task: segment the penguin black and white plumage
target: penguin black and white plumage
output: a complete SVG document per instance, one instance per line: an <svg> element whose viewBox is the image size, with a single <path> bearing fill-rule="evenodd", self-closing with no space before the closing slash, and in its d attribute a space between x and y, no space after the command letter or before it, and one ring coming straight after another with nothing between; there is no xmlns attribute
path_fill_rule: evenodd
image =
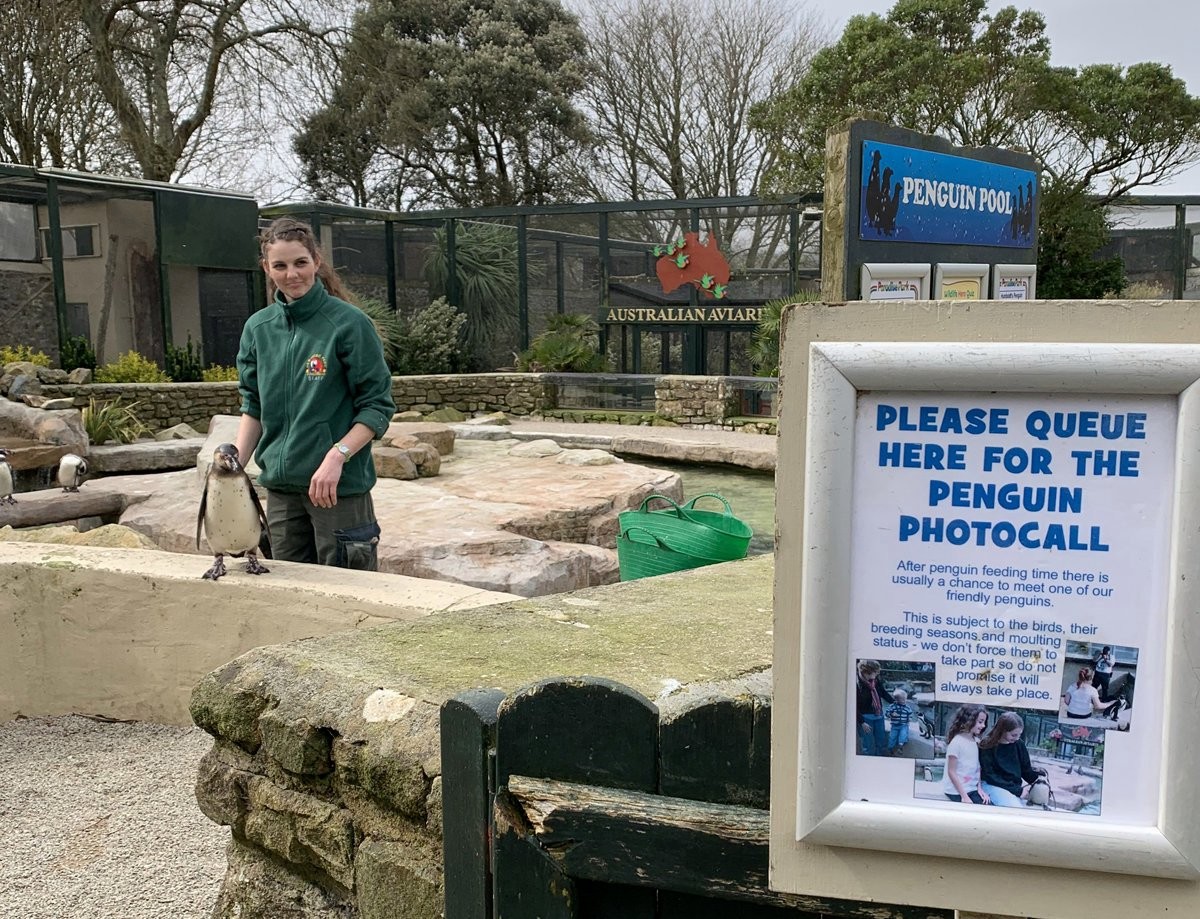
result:
<svg viewBox="0 0 1200 919"><path fill-rule="evenodd" d="M88 472L88 464L84 458L72 453L67 453L60 459L57 476L57 480L65 492L77 492L86 479Z"/></svg>
<svg viewBox="0 0 1200 919"><path fill-rule="evenodd" d="M201 576L214 581L226 573L223 556L227 554L237 557L245 555L247 559L246 572L257 575L270 571L258 559L260 540L264 532L269 536L269 527L259 498L240 461L237 449L234 444L221 444L214 452L212 464L206 477L197 520L196 544L199 549L202 528L214 556L213 566Z"/></svg>
<svg viewBox="0 0 1200 919"><path fill-rule="evenodd" d="M0 447L0 505L11 504L17 504L16 500L13 496L15 489L15 477L11 466L8 461L9 451Z"/></svg>

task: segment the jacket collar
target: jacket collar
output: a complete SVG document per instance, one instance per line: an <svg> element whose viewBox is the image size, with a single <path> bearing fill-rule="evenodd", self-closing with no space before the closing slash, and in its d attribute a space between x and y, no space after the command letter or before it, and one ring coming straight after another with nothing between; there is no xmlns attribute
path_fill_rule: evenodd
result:
<svg viewBox="0 0 1200 919"><path fill-rule="evenodd" d="M330 298L320 279L316 278L311 288L304 296L292 301L287 301L281 291L276 290L275 301L282 309L288 318L294 321L304 320L315 314Z"/></svg>

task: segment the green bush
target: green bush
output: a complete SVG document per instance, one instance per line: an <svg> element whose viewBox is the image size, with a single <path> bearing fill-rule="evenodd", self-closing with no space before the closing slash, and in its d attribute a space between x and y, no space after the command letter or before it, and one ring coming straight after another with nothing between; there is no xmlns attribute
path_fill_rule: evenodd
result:
<svg viewBox="0 0 1200 919"><path fill-rule="evenodd" d="M753 332L749 352L750 361L757 376L770 377L778 377L780 369L780 339L782 314L785 307L794 303L815 302L821 298L818 292L804 291L788 297L769 301L764 305L760 320Z"/></svg>
<svg viewBox="0 0 1200 919"><path fill-rule="evenodd" d="M212 365L202 371L202 381L207 383L216 382L224 382L237 381L239 377L238 372L236 367L232 367L219 365Z"/></svg>
<svg viewBox="0 0 1200 919"><path fill-rule="evenodd" d="M84 368L95 371L97 364L97 359L90 340L84 336L75 336L66 340L61 352L60 366L63 370L70 371L80 368Z"/></svg>
<svg viewBox="0 0 1200 919"><path fill-rule="evenodd" d="M94 377L95 382L102 383L164 383L171 382L171 378L154 363L135 351L129 351L119 356L117 361L109 363L98 369Z"/></svg>
<svg viewBox="0 0 1200 919"><path fill-rule="evenodd" d="M435 300L415 315L405 326L397 372L411 374L440 374L457 372L465 365L464 354L466 316L453 307L443 297Z"/></svg>
<svg viewBox="0 0 1200 919"><path fill-rule="evenodd" d="M0 347L0 366L15 362L28 362L40 366L49 367L51 362L49 357L43 352L35 351L32 347L22 344L14 346L6 346Z"/></svg>
<svg viewBox="0 0 1200 919"><path fill-rule="evenodd" d="M598 350L598 324L589 316L568 314L552 316L547 322L547 328L532 341L529 349L518 356L517 365L519 370L541 372L600 372L607 369L607 360Z"/></svg>
<svg viewBox="0 0 1200 919"><path fill-rule="evenodd" d="M187 340L186 347L180 348L168 342L165 346L164 358L165 372L172 382L201 382L203 373L203 361L200 349L195 347L189 334Z"/></svg>
<svg viewBox="0 0 1200 919"><path fill-rule="evenodd" d="M137 402L126 404L120 398L107 402L98 402L93 396L82 412L82 420L91 443L98 444L114 441L120 443L128 443L149 432L149 429L136 414L135 409L141 404Z"/></svg>
<svg viewBox="0 0 1200 919"><path fill-rule="evenodd" d="M383 345L385 359L392 372L399 372L398 367L401 360L401 353L405 333L403 320L386 304L373 298L357 298L356 304L372 321Z"/></svg>

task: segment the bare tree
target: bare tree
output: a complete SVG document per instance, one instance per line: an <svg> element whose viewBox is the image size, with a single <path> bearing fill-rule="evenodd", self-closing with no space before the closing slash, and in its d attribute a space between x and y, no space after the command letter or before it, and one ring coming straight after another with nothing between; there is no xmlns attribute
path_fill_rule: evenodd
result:
<svg viewBox="0 0 1200 919"><path fill-rule="evenodd" d="M122 138L143 177L164 181L220 164L221 158L247 153L246 140L263 136L258 132L237 131L237 127L270 125L298 87L290 81L298 60L304 60L330 36L332 25L313 23L311 9L343 16L342 4L321 6L294 0L81 0L81 20L91 43L95 81L116 118ZM289 125L284 121L282 143L286 143Z"/></svg>
<svg viewBox="0 0 1200 919"><path fill-rule="evenodd" d="M11 0L0 21L0 80L6 91L0 95L0 157L9 162L38 167L49 166L82 170L107 168L122 157L114 118L91 77L92 65L87 37L80 24L78 4L73 0L50 3L43 0Z"/></svg>
<svg viewBox="0 0 1200 919"><path fill-rule="evenodd" d="M750 106L798 80L813 55L829 40L829 31L817 15L784 0L706 0L692 5L660 0L591 0L582 11L591 41L592 77L584 98L598 143L582 166L594 196L603 199L703 198L754 195L772 158L761 138L748 127ZM726 212L708 216L724 247L734 244L748 263L766 248L762 233L778 234L787 224L747 223L744 214ZM679 218L661 230L668 235L680 229Z"/></svg>

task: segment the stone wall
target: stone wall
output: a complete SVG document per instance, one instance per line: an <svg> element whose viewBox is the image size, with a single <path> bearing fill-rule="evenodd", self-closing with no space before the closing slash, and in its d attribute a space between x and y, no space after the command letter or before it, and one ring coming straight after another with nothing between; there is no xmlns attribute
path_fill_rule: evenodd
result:
<svg viewBox="0 0 1200 919"><path fill-rule="evenodd" d="M0 269L0 314L3 318L3 333L0 337L0 346L26 345L49 356L56 366L59 358L58 326L53 283L49 273Z"/></svg>
<svg viewBox="0 0 1200 919"><path fill-rule="evenodd" d="M558 409L555 404L555 386L547 375L524 373L394 376L392 392L398 411L416 411L425 414L444 408L453 408L468 416L502 412L517 418L630 425L661 425L691 428L717 428L748 433L775 433L775 418L739 418L737 393L731 381L720 377L663 376L656 383L656 412L574 409ZM84 408L92 397L100 401L119 400L139 403L138 413L150 426L159 429L183 423L204 431L212 415L239 413L240 403L236 382L215 383L125 384L76 384L43 385L42 396L73 398L76 408Z"/></svg>
<svg viewBox="0 0 1200 919"><path fill-rule="evenodd" d="M440 704L462 691L482 686L512 690L555 674L596 674L620 681L653 699L666 687L730 679L762 671L771 663L770 555L737 562L563 595L437 615L421 620L251 651L202 679L192 697L192 718L215 739L201 765L196 788L197 803L209 818L232 829L229 866L213 919L402 919L437 919L442 913L442 788L439 719Z"/></svg>

